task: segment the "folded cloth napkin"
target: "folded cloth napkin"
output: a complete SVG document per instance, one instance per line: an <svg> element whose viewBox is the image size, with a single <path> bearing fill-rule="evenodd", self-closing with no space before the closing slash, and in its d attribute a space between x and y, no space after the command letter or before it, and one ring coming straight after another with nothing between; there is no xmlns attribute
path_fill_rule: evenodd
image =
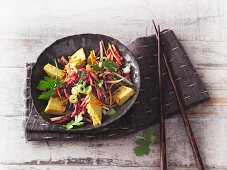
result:
<svg viewBox="0 0 227 170"><path fill-rule="evenodd" d="M57 127L48 123L38 114L34 108L30 94L30 83L32 63L26 65L27 70L25 94L26 102L26 114L25 127L26 139L29 141L55 139L86 139L109 138L125 136L127 134L141 130L159 122L159 102L157 68L157 42L156 38L153 34L152 36L138 38L129 44L128 47L136 58L140 68L141 76L141 87L140 92L136 101L132 108L128 112L128 113L119 120L103 128L81 133L64 132L58 131ZM209 98L208 93L183 48L181 44L172 30L164 30L161 34L162 44L167 55L167 59L171 66L176 83L184 102L185 107L189 107L199 103ZM162 73L163 78L165 101L165 113L167 118L168 118L175 114L178 114L178 104L164 64L162 68L163 74Z"/></svg>

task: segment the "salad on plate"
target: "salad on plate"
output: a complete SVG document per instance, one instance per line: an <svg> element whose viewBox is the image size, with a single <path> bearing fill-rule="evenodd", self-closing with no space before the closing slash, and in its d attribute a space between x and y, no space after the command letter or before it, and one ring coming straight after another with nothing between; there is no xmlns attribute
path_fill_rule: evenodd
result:
<svg viewBox="0 0 227 170"><path fill-rule="evenodd" d="M59 59L54 59L54 65L48 63L43 68L46 73L42 80L40 80L37 86L41 93L38 98L40 100L47 100L48 102L44 112L50 116L50 122L57 124L63 124L65 129L70 129L88 124L92 124L95 126L102 124L103 118L107 118L116 115L118 107L122 105L135 94L135 90L133 89L133 85L130 79L131 65L125 63L124 59L120 54L114 44L108 44L108 48L106 49L103 41L99 41L99 51L91 50L89 56L86 57L83 47L76 51L73 55L65 57L63 56Z"/></svg>

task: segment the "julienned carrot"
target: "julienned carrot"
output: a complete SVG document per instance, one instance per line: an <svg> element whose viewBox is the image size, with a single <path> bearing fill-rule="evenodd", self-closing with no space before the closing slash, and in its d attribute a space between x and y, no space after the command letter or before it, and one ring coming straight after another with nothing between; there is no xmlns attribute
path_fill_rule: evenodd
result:
<svg viewBox="0 0 227 170"><path fill-rule="evenodd" d="M74 104L74 111L71 113L71 117L75 117L75 116L77 113L78 108L78 104Z"/></svg>
<svg viewBox="0 0 227 170"><path fill-rule="evenodd" d="M85 104L88 100L90 95L88 94L84 99L82 103L81 102L81 106Z"/></svg>
<svg viewBox="0 0 227 170"><path fill-rule="evenodd" d="M106 106L108 107L110 106L103 103L99 100L92 100L94 101L90 101L90 105L91 104L102 106Z"/></svg>
<svg viewBox="0 0 227 170"><path fill-rule="evenodd" d="M119 65L121 65L122 64L120 59L116 56L110 44L109 43L109 48L113 56L116 60Z"/></svg>
<svg viewBox="0 0 227 170"><path fill-rule="evenodd" d="M69 99L70 98L66 98L66 99L62 101L64 103L68 101Z"/></svg>
<svg viewBox="0 0 227 170"><path fill-rule="evenodd" d="M97 63L95 54L94 50L92 50L90 55L91 57L91 62L92 64L96 64Z"/></svg>
<svg viewBox="0 0 227 170"><path fill-rule="evenodd" d="M64 81L66 82L68 79L69 78L74 74L73 70L70 74L68 74Z"/></svg>
<svg viewBox="0 0 227 170"><path fill-rule="evenodd" d="M59 88L56 89L57 94L61 100L61 98L62 98Z"/></svg>

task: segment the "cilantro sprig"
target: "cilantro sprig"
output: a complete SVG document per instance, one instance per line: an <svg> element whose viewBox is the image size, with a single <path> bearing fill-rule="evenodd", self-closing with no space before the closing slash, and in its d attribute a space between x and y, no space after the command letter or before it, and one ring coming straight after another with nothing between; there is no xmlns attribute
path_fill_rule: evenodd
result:
<svg viewBox="0 0 227 170"><path fill-rule="evenodd" d="M41 95L39 95L38 99L44 100L48 100L52 95L54 95L55 90L62 85L62 82L57 80L58 73L58 69L57 69L57 73L55 78L47 76L46 76L41 80L39 82L37 86L37 89L41 90L42 91L43 91ZM58 67L57 62L55 58L54 60L55 64L56 68L59 68Z"/></svg>
<svg viewBox="0 0 227 170"><path fill-rule="evenodd" d="M43 91L41 95L39 95L38 99L44 100L48 100L54 93L55 89L56 89L63 83L59 81L54 78L46 76L41 80L39 82L37 88L42 91Z"/></svg>
<svg viewBox="0 0 227 170"><path fill-rule="evenodd" d="M104 72L102 68L100 68L98 64L93 64L92 67L94 70L100 72L98 73L103 73Z"/></svg>
<svg viewBox="0 0 227 170"><path fill-rule="evenodd" d="M108 60L104 61L103 61L102 65L104 66L102 67L106 67L110 72L116 72L117 71L117 67L115 63L115 62Z"/></svg>
<svg viewBox="0 0 227 170"><path fill-rule="evenodd" d="M108 60L104 60L106 61L102 61L102 66L106 68L111 72L116 72L117 71L117 67L115 62ZM102 73L105 71L97 64L92 64L92 68L96 71L100 73Z"/></svg>
<svg viewBox="0 0 227 170"><path fill-rule="evenodd" d="M147 155L150 153L150 145L154 144L155 140L156 142L156 137L154 133L154 130L152 129L149 130L144 132L143 137L144 138L140 138L136 140L136 142L137 146L134 149L134 153L135 151L136 156L140 156Z"/></svg>
<svg viewBox="0 0 227 170"><path fill-rule="evenodd" d="M81 126L85 123L81 121L84 119L83 118L81 114L77 115L76 115L74 120L72 120L68 123L65 125L64 126L67 130L72 129L74 125L75 126Z"/></svg>
<svg viewBox="0 0 227 170"><path fill-rule="evenodd" d="M47 76L46 76L41 80L39 81L41 82L39 82L37 87L38 89L43 91L49 89L54 86L55 82L55 79Z"/></svg>

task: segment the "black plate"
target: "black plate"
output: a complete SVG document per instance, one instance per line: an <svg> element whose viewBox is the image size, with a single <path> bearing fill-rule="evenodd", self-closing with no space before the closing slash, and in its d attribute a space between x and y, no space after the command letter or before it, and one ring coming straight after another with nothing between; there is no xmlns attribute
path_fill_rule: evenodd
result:
<svg viewBox="0 0 227 170"><path fill-rule="evenodd" d="M59 58L62 56L69 56L71 55L80 48L83 47L87 57L91 50L99 51L99 41L103 39L105 46L108 43L112 43L115 45L119 52L125 59L126 63L130 63L132 67L131 76L133 87L136 91L136 94L120 107L117 110L116 115L106 120L100 125L97 126L89 125L77 127L68 131L85 131L103 127L117 120L121 117L126 114L126 113L131 107L135 101L138 95L140 87L140 73L138 64L133 55L126 46L121 43L117 40L107 36L98 34L80 34L78 35L70 36L56 41L48 47L41 53L32 69L31 84L31 95L35 108L40 115L47 121L52 124L49 120L47 116L44 111L48 101L38 100L38 96L42 93L36 88L38 83L46 74L43 68L48 62L54 65L53 58ZM61 124L56 126L61 130L65 131Z"/></svg>

